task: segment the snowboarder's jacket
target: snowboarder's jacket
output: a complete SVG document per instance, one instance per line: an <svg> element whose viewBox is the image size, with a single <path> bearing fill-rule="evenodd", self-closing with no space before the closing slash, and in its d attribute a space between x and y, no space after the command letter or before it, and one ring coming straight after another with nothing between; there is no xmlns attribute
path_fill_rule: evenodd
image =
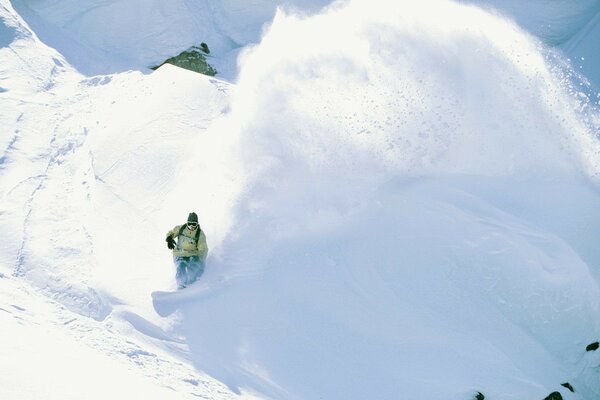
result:
<svg viewBox="0 0 600 400"><path fill-rule="evenodd" d="M208 251L206 240L206 236L198 225L196 229L191 230L185 225L178 225L166 234L168 238L170 236L176 240L176 245L173 251L173 256L180 257L187 257L198 256L201 261L205 261Z"/></svg>

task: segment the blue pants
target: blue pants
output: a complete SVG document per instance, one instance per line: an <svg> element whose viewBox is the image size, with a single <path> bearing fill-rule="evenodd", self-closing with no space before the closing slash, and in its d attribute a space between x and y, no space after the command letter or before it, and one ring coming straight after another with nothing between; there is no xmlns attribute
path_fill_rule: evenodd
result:
<svg viewBox="0 0 600 400"><path fill-rule="evenodd" d="M198 256L186 257L177 256L173 258L177 269L176 274L176 278L178 289L188 286L194 282L203 274L204 270L204 262L200 260Z"/></svg>

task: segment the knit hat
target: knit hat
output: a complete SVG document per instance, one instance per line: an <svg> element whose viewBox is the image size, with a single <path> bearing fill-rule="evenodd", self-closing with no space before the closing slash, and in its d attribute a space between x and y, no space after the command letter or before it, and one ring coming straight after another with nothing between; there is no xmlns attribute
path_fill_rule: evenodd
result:
<svg viewBox="0 0 600 400"><path fill-rule="evenodd" d="M187 222L193 222L198 223L198 217L196 213L194 212L192 212L188 215Z"/></svg>

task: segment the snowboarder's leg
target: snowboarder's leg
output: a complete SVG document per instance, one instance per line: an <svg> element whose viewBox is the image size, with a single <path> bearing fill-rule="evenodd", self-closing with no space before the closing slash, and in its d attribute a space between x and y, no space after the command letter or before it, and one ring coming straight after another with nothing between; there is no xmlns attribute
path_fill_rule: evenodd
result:
<svg viewBox="0 0 600 400"><path fill-rule="evenodd" d="M188 285L192 284L195 280L195 266L194 257L190 257L189 264L188 263L187 277L186 284Z"/></svg>
<svg viewBox="0 0 600 400"><path fill-rule="evenodd" d="M187 257L175 257L175 263L177 268L176 275L176 280L178 289L186 288L187 282L187 272L188 262Z"/></svg>

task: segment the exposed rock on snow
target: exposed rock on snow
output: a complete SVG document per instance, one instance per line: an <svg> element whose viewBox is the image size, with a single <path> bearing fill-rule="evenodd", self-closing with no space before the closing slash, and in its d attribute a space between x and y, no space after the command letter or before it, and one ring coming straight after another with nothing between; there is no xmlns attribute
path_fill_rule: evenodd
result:
<svg viewBox="0 0 600 400"><path fill-rule="evenodd" d="M560 392L552 392L551 394L547 396L544 400L563 400L563 398Z"/></svg>
<svg viewBox="0 0 600 400"><path fill-rule="evenodd" d="M158 66L152 67L150 68L154 70L167 63L173 65L209 76L214 76L217 74L217 70L208 63L205 54L209 54L208 47L205 43L202 43L206 49L194 46L174 57L169 58L163 63Z"/></svg>
<svg viewBox="0 0 600 400"><path fill-rule="evenodd" d="M599 342L596 342L592 343L587 346L586 347L586 351L593 351L597 350L600 346L600 344Z"/></svg>
<svg viewBox="0 0 600 400"><path fill-rule="evenodd" d="M568 390L574 393L575 391L573 387L570 383L566 382L567 383L563 383L560 385L568 389L570 389Z"/></svg>

